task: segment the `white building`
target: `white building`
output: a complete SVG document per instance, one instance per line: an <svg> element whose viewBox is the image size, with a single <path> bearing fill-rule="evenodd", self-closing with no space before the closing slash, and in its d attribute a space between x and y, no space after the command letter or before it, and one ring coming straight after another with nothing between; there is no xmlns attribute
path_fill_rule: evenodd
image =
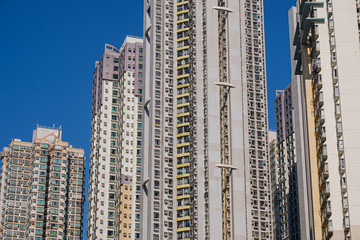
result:
<svg viewBox="0 0 360 240"><path fill-rule="evenodd" d="M141 120L142 67L142 39L135 37L128 36L120 50L106 43L104 54L99 62L96 62L93 78L92 128L89 194L88 221L88 239L138 239L139 235L140 181L141 148L140 144L141 134Z"/></svg>
<svg viewBox="0 0 360 240"><path fill-rule="evenodd" d="M270 179L269 171L267 105L263 19L263 5L261 0L251 1L217 1L213 0L181 1L164 1L144 0L144 25L145 71L143 133L143 161L142 185L141 238L146 239L272 239Z"/></svg>

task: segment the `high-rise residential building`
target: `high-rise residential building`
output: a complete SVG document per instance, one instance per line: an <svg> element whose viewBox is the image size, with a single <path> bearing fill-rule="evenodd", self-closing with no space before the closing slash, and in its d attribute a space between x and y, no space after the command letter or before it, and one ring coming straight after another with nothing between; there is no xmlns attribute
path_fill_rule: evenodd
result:
<svg viewBox="0 0 360 240"><path fill-rule="evenodd" d="M360 76L359 23L359 1L351 0L331 1L307 1L303 0L297 2L297 7L290 9L290 33L294 33L293 44L294 73L300 76L301 81L300 88L306 111L303 111L307 131L304 132L307 140L307 151L308 159L305 173L310 177L308 192L298 192L301 199L306 193L309 197L309 210L303 215L308 218L310 238L335 239L360 239L360 207L358 203L360 188L359 164L357 158L360 152L360 143L358 139L360 128L357 123L360 119L360 88L358 80ZM315 186L317 181L319 187Z"/></svg>
<svg viewBox="0 0 360 240"><path fill-rule="evenodd" d="M306 239L322 239L321 228L320 211L319 188L319 181L317 177L310 176L318 173L316 143L314 127L314 120L312 99L305 97L312 93L312 84L308 81L304 81L302 76L294 73L298 66L296 61L297 56L298 46L292 46L296 37L296 32L298 20L296 6L289 10L289 30L292 75L291 76L292 113L292 119L294 126L295 151L297 176L298 206L299 219L301 238Z"/></svg>
<svg viewBox="0 0 360 240"><path fill-rule="evenodd" d="M140 199L141 177L141 153L142 113L143 57L143 40L137 37L127 36L120 50L120 79L119 83L120 89L120 104L119 108L120 114L120 120L119 127L121 130L119 159L117 168L118 180L116 203L116 219L115 223L116 229L116 239L122 240L129 239L133 240L140 238Z"/></svg>
<svg viewBox="0 0 360 240"><path fill-rule="evenodd" d="M89 196L87 235L88 239L139 239L140 219L140 188L141 156L142 80L143 59L142 39L135 37L127 36L120 50L106 43L104 53L100 61L96 62L93 77L92 127Z"/></svg>
<svg viewBox="0 0 360 240"><path fill-rule="evenodd" d="M29 206L31 183L30 185L32 160L32 149L33 143L23 142L19 139L15 139L10 143L9 147L5 147L1 153L1 185L0 202L1 206L0 210L1 216L1 237L4 239L24 239L26 236L27 225L29 217ZM41 232L41 237L43 236L43 232Z"/></svg>
<svg viewBox="0 0 360 240"><path fill-rule="evenodd" d="M34 130L32 142L24 142L16 138L1 152L1 190L0 194L1 206L1 238L5 240L20 239L36 240L41 239L63 239L82 240L82 229L84 194L85 168L84 150L71 147L68 142L61 141L62 128L36 126L38 128Z"/></svg>
<svg viewBox="0 0 360 240"><path fill-rule="evenodd" d="M273 239L277 240L281 240L281 227L280 204L280 200L279 177L279 172L278 151L277 144L276 131L269 131L269 147L270 169L270 182L271 186L272 204L272 213L273 235Z"/></svg>
<svg viewBox="0 0 360 240"><path fill-rule="evenodd" d="M277 94L275 102L275 119L277 136L278 164L278 184L280 195L279 203L280 213L280 221L281 225L280 234L275 237L282 239L301 239L299 212L298 184L297 161L295 146L296 146L295 137L295 125L293 107L292 85L290 84L282 91L277 91Z"/></svg>
<svg viewBox="0 0 360 240"><path fill-rule="evenodd" d="M115 206L116 180L117 172L116 170L118 158L118 144L120 140L119 115L120 90L119 85L119 51L113 46L106 44L104 53L100 61L95 63L95 69L93 75L92 104L92 131L91 142L90 165L90 172L88 206L87 239L110 239L115 237Z"/></svg>
<svg viewBox="0 0 360 240"><path fill-rule="evenodd" d="M272 224L268 144L268 127L263 16L263 4L261 0L228 0L166 1L144 0L144 35L145 63L143 132L143 142L141 234L142 239L272 239Z"/></svg>

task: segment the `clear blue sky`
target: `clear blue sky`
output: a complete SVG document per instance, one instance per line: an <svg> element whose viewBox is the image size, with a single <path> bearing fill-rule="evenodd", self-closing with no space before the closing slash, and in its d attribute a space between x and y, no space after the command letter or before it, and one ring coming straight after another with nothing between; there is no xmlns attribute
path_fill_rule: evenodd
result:
<svg viewBox="0 0 360 240"><path fill-rule="evenodd" d="M26 141L31 141L32 131L37 124L46 125L63 125L63 140L68 141L75 147L80 147L85 149L88 162L89 156L91 121L91 94L92 74L94 67L94 62L100 58L103 52L105 42L119 47L127 34L142 36L142 0L114 0L100 1L88 0L64 1L56 0L48 1L40 0L36 1L0 0L0 100L0 148L8 145L12 138L20 138ZM265 12L266 46L270 128L275 129L273 109L276 89L283 89L290 81L290 74L287 11L296 0L264 0Z"/></svg>

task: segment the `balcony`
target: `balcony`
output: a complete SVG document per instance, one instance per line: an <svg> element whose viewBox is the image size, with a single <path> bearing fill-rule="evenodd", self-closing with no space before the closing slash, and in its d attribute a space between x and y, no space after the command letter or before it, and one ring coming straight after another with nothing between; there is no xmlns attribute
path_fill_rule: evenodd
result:
<svg viewBox="0 0 360 240"><path fill-rule="evenodd" d="M330 39L330 48L332 52L335 48L335 36L331 36Z"/></svg>
<svg viewBox="0 0 360 240"><path fill-rule="evenodd" d="M342 177L341 182L341 189L342 193L345 193L347 189L346 182L346 178L344 177Z"/></svg>
<svg viewBox="0 0 360 240"><path fill-rule="evenodd" d="M343 132L342 127L342 123L341 122L337 122L336 124L337 136L340 137L341 136Z"/></svg>
<svg viewBox="0 0 360 240"><path fill-rule="evenodd" d="M324 142L326 139L326 132L325 127L321 127L320 132L321 141Z"/></svg>
<svg viewBox="0 0 360 240"><path fill-rule="evenodd" d="M344 151L344 147L343 140L339 140L338 143L338 151L339 155L342 155Z"/></svg>
<svg viewBox="0 0 360 240"><path fill-rule="evenodd" d="M312 64L312 70L313 72L317 72L317 73L321 71L321 62L320 58L316 58L318 59L313 59Z"/></svg>
<svg viewBox="0 0 360 240"><path fill-rule="evenodd" d="M332 34L334 31L334 20L333 19L329 19L329 24L328 22L329 26L329 34Z"/></svg>
<svg viewBox="0 0 360 240"><path fill-rule="evenodd" d="M332 52L331 55L331 66L334 68L335 67L337 63L337 59L336 52Z"/></svg>
<svg viewBox="0 0 360 240"><path fill-rule="evenodd" d="M346 232L347 231L350 229L350 221L349 216L345 216L343 220L343 226Z"/></svg>
<svg viewBox="0 0 360 240"><path fill-rule="evenodd" d="M323 236L323 239L328 239L333 235L333 231L332 220L329 220L327 224L325 225L327 225L324 231L324 235L326 236Z"/></svg>
<svg viewBox="0 0 360 240"><path fill-rule="evenodd" d="M328 198L330 195L330 184L327 180L325 183L324 189L323 187L322 194L321 192L322 197Z"/></svg>
<svg viewBox="0 0 360 240"><path fill-rule="evenodd" d="M338 101L340 97L339 86L335 86L334 89L334 101L337 102Z"/></svg>
<svg viewBox="0 0 360 240"><path fill-rule="evenodd" d="M327 201L326 208L325 209L325 213L327 216L331 216L331 201Z"/></svg>
<svg viewBox="0 0 360 240"><path fill-rule="evenodd" d="M317 88L320 89L321 89L323 85L322 76L321 74L318 74L317 78L317 82L316 85L317 83Z"/></svg>
<svg viewBox="0 0 360 240"><path fill-rule="evenodd" d="M322 156L323 160L327 159L328 157L327 149L327 145L323 145L322 150Z"/></svg>
<svg viewBox="0 0 360 240"><path fill-rule="evenodd" d="M333 83L335 86L338 82L338 69L334 68L332 71Z"/></svg>
<svg viewBox="0 0 360 240"><path fill-rule="evenodd" d="M317 117L321 124L323 124L325 121L325 110L323 109L319 109L317 113L318 117Z"/></svg>
<svg viewBox="0 0 360 240"><path fill-rule="evenodd" d="M325 177L324 171L321 171L320 175L319 182L320 189L325 189L328 182L327 181L327 177ZM328 196L326 192L327 191L323 192L323 193L326 199Z"/></svg>
<svg viewBox="0 0 360 240"><path fill-rule="evenodd" d="M328 178L329 176L329 168L328 163L325 163L323 173L325 178Z"/></svg>
<svg viewBox="0 0 360 240"><path fill-rule="evenodd" d="M319 92L318 98L318 102L320 107L323 106L324 102L324 99L323 92Z"/></svg>
<svg viewBox="0 0 360 240"><path fill-rule="evenodd" d="M341 108L339 102L337 105L336 103L335 110L335 114L337 121L341 116Z"/></svg>
<svg viewBox="0 0 360 240"><path fill-rule="evenodd" d="M345 159L343 158L342 157L339 161L339 171L342 175L345 171Z"/></svg>
<svg viewBox="0 0 360 240"><path fill-rule="evenodd" d="M316 24L314 27L314 32L313 32L315 40L316 39L318 39L319 35L319 28Z"/></svg>
<svg viewBox="0 0 360 240"><path fill-rule="evenodd" d="M345 196L343 196L342 203L343 208L343 212L345 212L345 214L348 210L348 198Z"/></svg>
<svg viewBox="0 0 360 240"><path fill-rule="evenodd" d="M327 0L328 2L328 18L330 18L331 17L333 13L332 2L331 0Z"/></svg>
<svg viewBox="0 0 360 240"><path fill-rule="evenodd" d="M317 57L320 53L320 42L318 41L316 41L315 50L315 54Z"/></svg>

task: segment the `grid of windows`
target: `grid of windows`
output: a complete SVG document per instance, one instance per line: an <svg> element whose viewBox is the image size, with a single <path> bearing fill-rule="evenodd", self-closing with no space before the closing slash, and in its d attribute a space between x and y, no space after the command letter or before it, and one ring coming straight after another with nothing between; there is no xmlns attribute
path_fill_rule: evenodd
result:
<svg viewBox="0 0 360 240"><path fill-rule="evenodd" d="M45 238L50 239L67 239L78 240L82 239L82 220L84 196L84 173L85 169L84 152L83 150L70 147L68 143L64 142L57 136L51 134L42 138L37 138L31 143L16 141L16 140L11 143L9 148L5 148L1 155L2 168L1 175L1 211L5 215L1 223L2 227L1 233L2 239L27 239L32 240ZM37 131L41 131L38 126Z"/></svg>
<svg viewBox="0 0 360 240"><path fill-rule="evenodd" d="M189 63L190 59L189 52L189 1L179 0L177 2L177 53L177 78L177 126L177 133L176 137L177 141L177 153L176 157L177 161L177 199L179 204L176 209L177 211L177 239L190 239L190 160L190 128L190 95L189 90L190 86L189 79Z"/></svg>
<svg viewBox="0 0 360 240"><path fill-rule="evenodd" d="M253 229L252 234L253 239L270 239L272 230L271 217L270 189L269 180L269 158L267 154L268 145L267 138L267 104L266 81L264 52L263 17L263 5L262 1L244 1L245 7L246 56L247 66L246 64L248 97L249 145L251 189L251 195L252 215L253 219L252 224Z"/></svg>

